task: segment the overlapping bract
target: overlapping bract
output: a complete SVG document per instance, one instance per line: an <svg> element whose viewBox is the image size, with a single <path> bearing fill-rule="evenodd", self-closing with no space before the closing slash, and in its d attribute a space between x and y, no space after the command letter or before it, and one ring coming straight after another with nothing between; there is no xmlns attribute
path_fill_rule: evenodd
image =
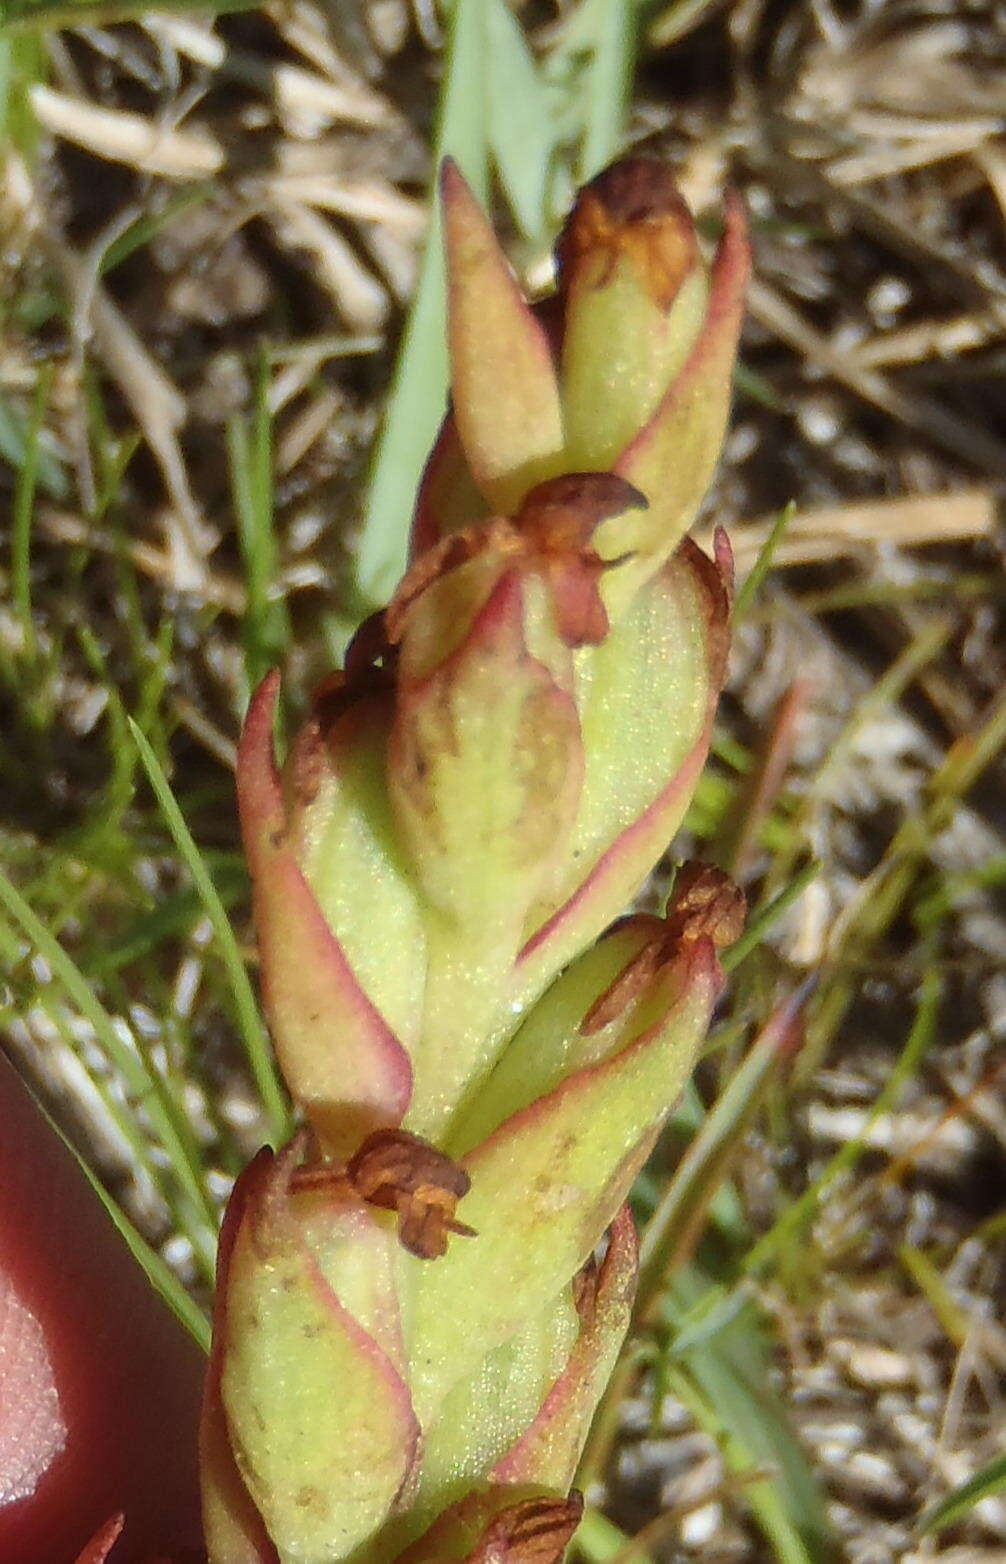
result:
<svg viewBox="0 0 1006 1564"><path fill-rule="evenodd" d="M691 878L665 920L632 917L605 933L653 868L679 823L703 765L726 653L731 568L724 541L711 561L681 536L708 481L725 420L745 265L742 221L733 208L711 273L701 260L691 222L660 163L632 158L583 191L559 246L559 292L537 312L526 304L486 221L454 168L444 170L453 402L417 501L412 566L387 610L361 629L343 672L324 685L281 770L272 752L276 678L267 679L250 708L238 759L239 802L253 884L264 997L280 1065L310 1130L277 1156L265 1151L237 1184L222 1245L214 1352L202 1428L206 1523L212 1564L331 1564L335 1559L547 1564L559 1557L577 1518L566 1495L590 1419L629 1320L636 1248L623 1200L691 1066L718 991L723 896L697 896Z"/></svg>

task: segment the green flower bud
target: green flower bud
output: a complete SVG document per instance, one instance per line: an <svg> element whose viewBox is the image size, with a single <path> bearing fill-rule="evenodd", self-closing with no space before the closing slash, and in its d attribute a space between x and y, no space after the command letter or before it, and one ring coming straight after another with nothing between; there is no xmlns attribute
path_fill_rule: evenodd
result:
<svg viewBox="0 0 1006 1564"><path fill-rule="evenodd" d="M732 194L726 201L723 237L710 267L701 257L692 220L664 161L638 155L613 164L582 190L557 246L558 291L535 310L524 300L487 221L454 165L445 166L442 188L452 380L452 404L421 485L413 527L413 553L417 556L444 534L464 527L501 502L514 509L532 484L559 473L611 468L643 493L649 506L612 519L599 529L594 545L602 558L626 563L603 583L608 613L620 616L644 581L666 560L691 522L711 477L723 438L748 265L743 209ZM500 340L514 345L511 352L495 349Z"/></svg>
<svg viewBox="0 0 1006 1564"><path fill-rule="evenodd" d="M692 218L665 163L653 158L633 157L614 164L580 191L556 248L558 283L563 306L561 373L565 458L574 466L611 466L646 423L686 361L704 322L709 296L709 277L699 250Z"/></svg>

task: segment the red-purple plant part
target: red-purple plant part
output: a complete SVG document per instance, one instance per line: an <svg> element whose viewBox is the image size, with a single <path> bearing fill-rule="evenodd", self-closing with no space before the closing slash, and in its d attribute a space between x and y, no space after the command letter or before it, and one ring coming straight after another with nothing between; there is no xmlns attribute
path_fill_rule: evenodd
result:
<svg viewBox="0 0 1006 1564"><path fill-rule="evenodd" d="M115 1552L115 1564L146 1564L150 1558L197 1547L200 1536L195 1434L205 1360L195 1343L150 1286L68 1149L44 1118L10 1065L0 1057L0 1188L0 1558L21 1564L64 1564L77 1555L85 1538L94 1534L110 1547L109 1519L124 1511L129 1521Z"/></svg>

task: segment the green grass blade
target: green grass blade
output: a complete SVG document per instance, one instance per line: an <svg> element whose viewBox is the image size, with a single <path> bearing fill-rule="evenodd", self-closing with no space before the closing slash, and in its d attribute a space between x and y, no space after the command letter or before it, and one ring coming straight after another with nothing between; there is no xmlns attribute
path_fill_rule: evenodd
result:
<svg viewBox="0 0 1006 1564"><path fill-rule="evenodd" d="M585 123L578 173L581 182L590 178L616 155L624 127L633 72L638 26L637 7L624 0L584 0L587 18L593 38L593 48L585 83Z"/></svg>
<svg viewBox="0 0 1006 1564"><path fill-rule="evenodd" d="M664 1365L667 1387L691 1410L698 1423L717 1440L729 1468L736 1474L751 1474L744 1488L745 1499L780 1564L832 1564L839 1557L815 1479L793 1433L784 1408L770 1381L770 1359L754 1304L731 1317L713 1339L677 1354L673 1337ZM713 1281L698 1266L688 1266L673 1279L665 1295L665 1316L671 1326L690 1318ZM765 1468L771 1475L757 1476Z"/></svg>
<svg viewBox="0 0 1006 1564"><path fill-rule="evenodd" d="M0 871L0 905L42 957L81 1015L88 1021L102 1050L135 1098L142 1103L179 1183L210 1225L216 1227L217 1209L207 1190L203 1166L185 1117L184 1108L174 1099L166 1082L150 1065L145 1056L132 1050L121 1038L111 1016L98 1001L83 974L53 934L36 915L12 882ZM164 1180L153 1173L155 1185L161 1189Z"/></svg>
<svg viewBox="0 0 1006 1564"><path fill-rule="evenodd" d="M485 24L488 55L491 65L488 74L488 131L493 160L512 212L525 236L534 241L544 238L549 224L547 195L555 142L544 85L521 25L506 0L487 0Z"/></svg>
<svg viewBox="0 0 1006 1564"><path fill-rule="evenodd" d="M114 1224L153 1287L204 1352L208 1355L210 1347L210 1322L165 1261L140 1233L85 1163L78 1158L79 1165Z"/></svg>
<svg viewBox="0 0 1006 1564"><path fill-rule="evenodd" d="M935 886L920 899L914 910L914 918L918 929L927 933L935 928L970 894L978 890L1000 887L1006 883L1006 853L1000 853L981 865L954 875L940 876Z"/></svg>
<svg viewBox="0 0 1006 1564"><path fill-rule="evenodd" d="M217 939L219 949L230 983L236 1014L248 1061L277 1144L281 1144L289 1129L289 1114L273 1061L268 1038L245 965L226 911L203 859L190 833L165 775L149 742L136 724L130 719L130 728L146 773L172 837L199 893Z"/></svg>
<svg viewBox="0 0 1006 1564"><path fill-rule="evenodd" d="M21 624L25 650L31 656L35 646L31 599L30 571L31 527L39 469L40 449L43 422L53 376L53 365L45 365L39 371L30 420L25 439L24 453L15 489L12 514L10 591L13 608Z"/></svg>
<svg viewBox="0 0 1006 1564"><path fill-rule="evenodd" d="M274 528L272 426L268 402L268 364L264 354L259 361L254 412L250 423L237 416L227 424L227 449L239 544L244 570L246 604L241 627L249 691L255 689L267 672L283 660L289 644L290 622L285 603L274 595L279 556Z"/></svg>
<svg viewBox="0 0 1006 1564"><path fill-rule="evenodd" d="M445 338L445 287L439 215L433 203L419 283L402 341L396 371L377 448L357 555L357 585L362 613L384 602L395 587L405 562L409 525L419 477L445 410L448 372ZM455 0L441 96L440 120L434 148L434 168L448 154L455 158L478 197L487 200L487 101L484 0Z"/></svg>
<svg viewBox="0 0 1006 1564"><path fill-rule="evenodd" d="M153 910L138 914L124 934L113 943L103 943L99 951L84 963L84 969L93 978L110 977L154 952L167 941L185 938L205 911L198 891L191 887L187 887L166 897ZM246 872L227 867L215 876L215 882L222 904L228 909L246 899L248 894L248 877Z"/></svg>
<svg viewBox="0 0 1006 1564"><path fill-rule="evenodd" d="M586 1506L572 1545L573 1556L585 1560L589 1564L613 1564L617 1561L634 1564L653 1564L652 1556L645 1549L636 1547L633 1540L600 1511L592 1506Z"/></svg>
<svg viewBox="0 0 1006 1564"><path fill-rule="evenodd" d="M742 935L723 955L720 962L726 972L734 971L751 952L761 943L767 932L821 872L821 865L813 860L797 873L786 887L750 919Z"/></svg>
<svg viewBox="0 0 1006 1564"><path fill-rule="evenodd" d="M944 985L939 966L934 962L927 969L921 985L918 1007L903 1048L883 1088L874 1102L859 1134L841 1147L810 1186L782 1214L748 1254L744 1268L748 1275L755 1276L778 1255L780 1249L797 1241L805 1225L813 1219L828 1191L840 1176L854 1167L866 1149L869 1132L875 1122L894 1107L902 1087L916 1072L934 1037Z"/></svg>
<svg viewBox="0 0 1006 1564"><path fill-rule="evenodd" d="M993 1460L977 1474L959 1486L943 1499L924 1512L916 1526L917 1533L921 1536L931 1535L959 1522L983 1499L994 1496L1006 1490L1006 1451Z"/></svg>
<svg viewBox="0 0 1006 1564"><path fill-rule="evenodd" d="M958 1351L962 1351L969 1338L973 1321L970 1311L957 1300L936 1263L922 1250L909 1243L902 1243L897 1250L897 1257L924 1297L948 1339Z"/></svg>
<svg viewBox="0 0 1006 1564"><path fill-rule="evenodd" d="M738 623L751 607L771 569L777 547L796 512L796 503L792 501L780 510L759 552L753 567L737 591L733 609L733 620Z"/></svg>
<svg viewBox="0 0 1006 1564"><path fill-rule="evenodd" d="M793 1029L804 995L802 989L775 1010L684 1153L642 1236L636 1310L640 1320L648 1320L668 1276L694 1250L712 1198L724 1180L728 1166L740 1148L744 1134L791 1041Z"/></svg>
<svg viewBox="0 0 1006 1564"><path fill-rule="evenodd" d="M206 1284L211 1286L214 1278L218 1222L216 1215L195 1204L175 1180L167 1176L163 1157L158 1157L151 1138L138 1121L135 1108L122 1091L122 1082L115 1072L95 1069L86 1053L81 1052L80 1040L64 1001L52 990L59 985L40 982L32 997L32 1008L41 1012L46 1022L85 1076L107 1116L108 1122L120 1136L134 1170L141 1174L166 1208L174 1230L183 1235L191 1245L193 1258ZM0 960L12 972L23 955L23 947L15 926L0 915ZM10 1023L19 1013L11 995L6 1004L0 1005L0 1027Z"/></svg>

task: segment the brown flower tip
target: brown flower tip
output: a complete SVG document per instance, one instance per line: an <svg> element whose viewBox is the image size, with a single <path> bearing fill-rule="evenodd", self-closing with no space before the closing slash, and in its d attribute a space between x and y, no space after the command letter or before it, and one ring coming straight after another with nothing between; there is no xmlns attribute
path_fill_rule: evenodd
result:
<svg viewBox="0 0 1006 1564"><path fill-rule="evenodd" d="M346 1166L346 1178L365 1202L397 1212L399 1220L398 1234L403 1246L419 1259L437 1259L446 1252L448 1231L464 1236L474 1236L474 1230L454 1219L457 1202L470 1190L470 1178L454 1161L424 1139L400 1129L383 1129L368 1136Z"/></svg>
<svg viewBox="0 0 1006 1564"><path fill-rule="evenodd" d="M609 621L599 590L600 576L617 561L604 561L590 546L590 540L600 522L629 510L648 508L647 500L638 489L616 474L606 472L566 474L539 484L527 494L513 524L550 580L559 631L568 647L600 643L608 633Z"/></svg>
<svg viewBox="0 0 1006 1564"><path fill-rule="evenodd" d="M559 1564L582 1516L583 1496L574 1490L567 1499L545 1498L528 1499L503 1511L488 1527L471 1559L471 1564Z"/></svg>
<svg viewBox="0 0 1006 1564"><path fill-rule="evenodd" d="M746 908L745 895L724 872L713 866L690 861L680 867L676 876L671 904L664 920L641 914L638 921L651 924L653 932L636 956L591 1006L580 1025L581 1035L590 1036L618 1018L644 991L664 964L675 959L683 947L708 938L718 950L735 942L743 930Z"/></svg>
<svg viewBox="0 0 1006 1564"><path fill-rule="evenodd" d="M624 257L634 262L656 304L668 310L684 279L699 259L693 220L666 161L637 154L612 164L581 190L555 249L560 289L567 289L577 275L586 274L593 286L605 286L617 262Z"/></svg>
<svg viewBox="0 0 1006 1564"><path fill-rule="evenodd" d="M746 900L743 892L724 872L714 866L693 861L680 866L675 880L672 901L667 920L668 936L677 941L691 941L708 937L719 950L734 943L743 931L746 911Z"/></svg>
<svg viewBox="0 0 1006 1564"><path fill-rule="evenodd" d="M393 648L402 640L410 613L417 602L434 582L481 556L497 558L501 572L511 565L543 573L552 589L558 632L569 647L599 643L608 632L608 619L598 589L599 576L619 560L603 560L589 545L594 532L602 521L632 509L647 509L648 499L626 479L608 471L566 474L540 483L528 492L514 518L496 517L447 536L419 557L401 582L383 618L382 631Z"/></svg>
<svg viewBox="0 0 1006 1564"><path fill-rule="evenodd" d="M584 547L601 521L633 509L648 509L648 502L645 496L627 480L611 472L568 473L540 483L527 494L515 519L515 525L522 535L532 537L544 548L558 549Z"/></svg>
<svg viewBox="0 0 1006 1564"><path fill-rule="evenodd" d="M312 718L319 737L323 739L348 709L362 698L387 695L393 687L394 651L387 633L385 610L371 615L361 623L350 642L345 655L345 666L322 679L311 692L311 706Z"/></svg>
<svg viewBox="0 0 1006 1564"><path fill-rule="evenodd" d="M391 647L396 647L402 639L411 609L433 583L476 558L483 552L496 549L501 557L519 552L519 544L508 522L501 518L492 518L486 523L473 525L449 534L419 556L403 577L383 616L384 630Z"/></svg>

